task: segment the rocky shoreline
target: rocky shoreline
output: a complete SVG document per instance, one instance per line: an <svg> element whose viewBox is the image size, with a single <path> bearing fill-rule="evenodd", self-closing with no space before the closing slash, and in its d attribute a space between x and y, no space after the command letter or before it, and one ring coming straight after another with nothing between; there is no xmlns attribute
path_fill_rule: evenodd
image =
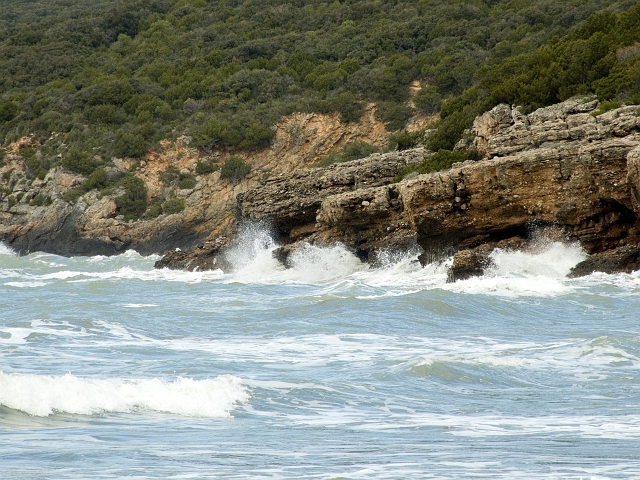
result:
<svg viewBox="0 0 640 480"><path fill-rule="evenodd" d="M418 247L423 251L419 259L423 264L454 255L449 274L450 281L481 275L490 262L489 255L496 248L517 249L530 248L532 236L541 230L555 239L579 243L591 257L574 269L572 276L583 275L594 271L627 272L639 269L640 239L640 107L630 105L595 116L597 99L574 99L524 115L514 108L501 104L477 119L466 145L478 149L483 159L454 165L451 169L391 183L391 179L406 164L427 158L431 153L420 149L373 157L316 171L307 170L267 180L264 184L238 195L238 220L262 221L273 225L278 241L284 246L274 253L285 265L288 254L302 244L327 245L339 242L350 248L363 260L375 263L381 253ZM222 257L225 245L218 244L213 250L198 248L189 252L169 253L158 266L174 268L214 268L205 259Z"/></svg>
<svg viewBox="0 0 640 480"><path fill-rule="evenodd" d="M155 220L123 224L114 218L115 206L112 198L90 192L74 205L54 196L51 206L28 207L24 204L4 209L0 238L24 254L36 249L65 254L113 254L132 247L142 253L167 253L155 267L194 270L230 268L223 253L234 244L237 225L250 221L269 225L281 246L273 255L286 266L289 253L303 245L345 244L362 260L374 264L390 252L416 250L422 264L454 256L449 272L450 282L481 274L490 264L490 253L495 249L528 249L539 232L551 239L580 243L590 257L573 269L572 277L596 272L629 272L640 269L640 106L627 106L599 114L597 99L577 98L524 115L516 108L500 105L478 118L458 148L475 148L482 159L453 165L449 170L415 176L393 184L394 178L401 170L429 158L433 153L420 148L374 155L360 160L318 168L309 168L310 161L297 161L285 168L257 171L250 180L239 186L222 185L216 175L199 178L194 190L180 193L192 207L189 215L164 215ZM41 183L42 191L69 188L79 181L76 176L55 169ZM15 218L23 209L30 222L15 222ZM4 222L11 210L14 222ZM56 248L48 248L48 241L56 241Z"/></svg>

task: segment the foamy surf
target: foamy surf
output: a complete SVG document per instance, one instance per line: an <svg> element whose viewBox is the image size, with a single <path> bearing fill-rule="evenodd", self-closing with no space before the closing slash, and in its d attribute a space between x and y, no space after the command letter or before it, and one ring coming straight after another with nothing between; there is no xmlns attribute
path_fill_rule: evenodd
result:
<svg viewBox="0 0 640 480"><path fill-rule="evenodd" d="M230 417L233 409L239 404L249 402L249 393L239 378L229 375L222 375L213 379L197 380L182 378L169 382L157 378L140 380L80 378L70 374L59 376L47 376L15 373L7 374L0 371L0 405L36 416L46 417L55 413L90 415L105 413L125 413L151 411L187 416L221 418Z"/></svg>
<svg viewBox="0 0 640 480"><path fill-rule="evenodd" d="M279 247L267 228L249 224L239 235L240 241L225 254L232 267L230 274L220 270L195 272L152 268L157 257L144 257L131 250L114 257L101 256L65 258L39 253L20 258L15 256L3 245L5 268L0 268L0 278L5 286L15 289L42 289L53 283L125 282L131 280L151 282L250 284L285 284L315 285L329 288L331 295L354 295L359 299L372 299L380 297L410 295L423 291L438 289L462 294L510 297L553 297L578 293L594 283L610 286L614 294L638 293L640 289L640 274L603 276L595 274L585 279L570 279L566 277L573 267L586 258L586 254L578 244L541 241L536 249L525 251L509 251L498 249L491 254L491 267L487 268L484 275L453 283L447 283L447 271L452 262L451 258L422 267L417 260L417 251L383 253L380 257L386 259L381 266L373 267L362 262L350 249L338 244L323 247L303 244L288 257L288 269L273 257L273 253Z"/></svg>
<svg viewBox="0 0 640 480"><path fill-rule="evenodd" d="M225 281L243 283L283 283L324 284L334 281L344 279L355 272L368 268L352 252L342 245L338 244L325 247L320 247L304 244L290 255L287 268L274 258L273 253L279 246L273 239L269 231L258 225L246 225L240 235L238 244L225 254L227 259L233 267L232 273L225 277Z"/></svg>
<svg viewBox="0 0 640 480"><path fill-rule="evenodd" d="M0 243L0 255L8 255L15 256L16 254L9 247L2 243Z"/></svg>

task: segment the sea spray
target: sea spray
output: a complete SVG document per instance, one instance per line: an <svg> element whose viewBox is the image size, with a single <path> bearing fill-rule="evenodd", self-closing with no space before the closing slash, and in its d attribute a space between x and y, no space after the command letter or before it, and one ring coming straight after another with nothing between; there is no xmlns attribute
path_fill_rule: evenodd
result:
<svg viewBox="0 0 640 480"><path fill-rule="evenodd" d="M16 254L14 251L4 244L0 242L0 255L10 255L15 256Z"/></svg>
<svg viewBox="0 0 640 480"><path fill-rule="evenodd" d="M303 243L290 255L287 267L273 257L273 251L280 246L274 239L271 230L260 224L246 224L241 229L238 236L239 242L225 254L227 259L233 265L233 272L228 276L227 281L246 283L324 283L336 280L341 280L353 273L368 268L354 254L341 244L337 244L321 247Z"/></svg>

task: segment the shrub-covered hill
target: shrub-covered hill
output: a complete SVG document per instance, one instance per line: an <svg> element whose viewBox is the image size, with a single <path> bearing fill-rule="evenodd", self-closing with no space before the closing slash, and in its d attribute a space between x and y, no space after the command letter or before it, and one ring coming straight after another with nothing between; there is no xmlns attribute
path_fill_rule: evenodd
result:
<svg viewBox="0 0 640 480"><path fill-rule="evenodd" d="M257 150L269 144L273 134L272 125L291 111L340 111L344 122L358 119L366 102L375 102L378 114L391 130L400 129L413 110L408 106L410 81L420 79L427 86L413 99L416 106L429 114L439 109L443 98L463 94L462 107L466 104L479 67L496 64L510 72L503 61L527 54L549 40L571 31L592 13L604 9L616 12L629 8L636 1L584 0L384 0L290 0L91 0L6 0L0 3L0 142L4 145L31 132L46 141L30 163L30 174L41 175L57 162L64 162L70 168L87 173L113 156L141 156L160 139L189 134L199 149ZM493 78L485 72L482 79L485 83ZM459 101L445 103L449 110ZM58 159L61 146L66 153Z"/></svg>
<svg viewBox="0 0 640 480"><path fill-rule="evenodd" d="M600 113L623 104L640 104L640 4L618 15L606 10L592 15L580 26L565 36L555 36L538 48L529 52L510 56L495 64L488 64L481 67L475 75L476 84L458 96L447 100L443 105L437 134L429 138L429 146L433 149L451 149L476 116L500 103L520 106L523 113L528 113L537 108L562 101L576 95L595 94L601 102Z"/></svg>

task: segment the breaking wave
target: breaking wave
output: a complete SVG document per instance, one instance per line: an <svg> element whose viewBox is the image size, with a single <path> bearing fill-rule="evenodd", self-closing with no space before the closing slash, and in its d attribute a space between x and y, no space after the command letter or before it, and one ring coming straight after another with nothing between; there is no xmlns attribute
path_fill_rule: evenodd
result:
<svg viewBox="0 0 640 480"><path fill-rule="evenodd" d="M2 243L0 243L0 255L10 255L15 256L16 254L9 247Z"/></svg>
<svg viewBox="0 0 640 480"><path fill-rule="evenodd" d="M527 251L509 251L497 249L491 255L491 267L486 270L484 276L447 284L447 270L452 262L451 258L422 267L417 260L417 252L389 254L382 266L373 267L362 262L352 251L340 244L323 247L304 244L289 255L286 267L273 257L278 246L268 229L255 225L245 227L240 236L240 242L226 253L228 262L233 266L231 273L224 273L220 270L187 272L152 268L157 256L144 257L132 251L113 257L98 256L65 258L43 253L32 254L25 257L6 257L0 266L0 286L15 288L38 289L53 283L81 283L85 282L138 280L146 282L169 282L190 283L213 282L249 284L300 284L328 286L340 290L364 287L367 292L356 292L357 299L411 294L420 291L438 289L455 293L516 297L551 297L576 293L589 288L594 283L610 285L615 289L636 293L640 291L640 278L638 274L609 276L597 274L581 279L567 279L567 275L573 267L586 258L586 254L579 245L560 242L542 242L534 249ZM9 249L0 246L0 254L12 255Z"/></svg>
<svg viewBox="0 0 640 480"><path fill-rule="evenodd" d="M198 417L228 417L237 404L246 403L250 395L239 378L229 375L221 375L214 379L198 380L179 378L171 383L156 378L139 380L80 378L70 374L59 376L47 376L15 373L7 374L0 371L0 405L33 415L43 417L58 413L90 415L105 413L125 413L151 411Z"/></svg>

